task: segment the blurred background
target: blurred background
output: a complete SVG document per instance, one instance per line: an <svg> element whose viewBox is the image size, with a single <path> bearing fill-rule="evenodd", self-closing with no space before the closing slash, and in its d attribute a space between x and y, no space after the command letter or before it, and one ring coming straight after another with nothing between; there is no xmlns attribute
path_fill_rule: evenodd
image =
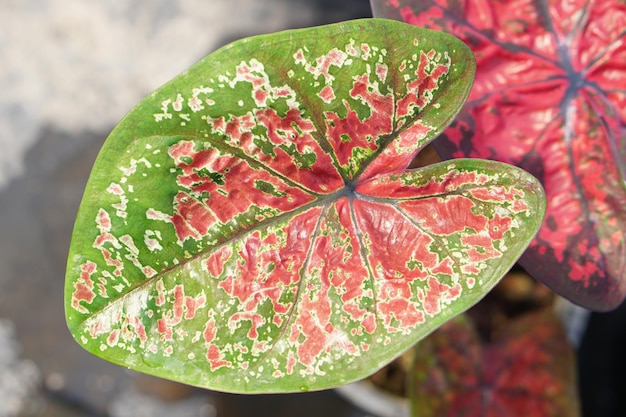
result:
<svg viewBox="0 0 626 417"><path fill-rule="evenodd" d="M65 325L63 303L65 264L73 222L89 172L98 151L111 129L141 98L219 46L244 36L371 16L368 0L179 0L132 0L113 2L102 0L0 0L0 417L26 416L67 417L81 416L144 417L333 416L359 417L366 415L332 391L290 395L243 396L215 393L143 376L95 358L74 343Z"/></svg>

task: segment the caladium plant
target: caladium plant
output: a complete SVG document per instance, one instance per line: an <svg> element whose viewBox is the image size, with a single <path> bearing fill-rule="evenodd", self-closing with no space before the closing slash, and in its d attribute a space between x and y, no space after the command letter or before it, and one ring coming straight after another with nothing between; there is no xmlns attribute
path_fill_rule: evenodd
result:
<svg viewBox="0 0 626 417"><path fill-rule="evenodd" d="M626 294L626 2L613 0L548 1L504 0L371 0L374 16L399 19L415 25L449 32L465 41L477 56L477 71L475 84L467 104L457 120L434 145L443 157L481 157L514 164L534 174L545 186L548 202L544 225L519 262L526 270L558 293L580 305L595 310L607 310L617 307Z"/></svg>
<svg viewBox="0 0 626 417"><path fill-rule="evenodd" d="M482 340L470 318L464 314L450 320L413 349L415 357L409 373L409 395L411 399L412 415L422 417L516 417L520 416L565 417L579 417L576 391L575 354L568 342L559 320L551 309L544 309L525 314L513 320L491 340Z"/></svg>
<svg viewBox="0 0 626 417"><path fill-rule="evenodd" d="M546 198L537 179L518 168L493 161L461 159L407 171L410 160L449 124L468 97L475 67L470 49L452 36L389 20L369 19L242 39L213 53L141 101L111 133L95 163L76 222L69 255L66 284L66 317L73 336L87 350L109 361L144 372L194 385L232 392L273 392L323 389L363 378L388 362L450 318L470 307L486 294L519 257L540 226Z"/></svg>

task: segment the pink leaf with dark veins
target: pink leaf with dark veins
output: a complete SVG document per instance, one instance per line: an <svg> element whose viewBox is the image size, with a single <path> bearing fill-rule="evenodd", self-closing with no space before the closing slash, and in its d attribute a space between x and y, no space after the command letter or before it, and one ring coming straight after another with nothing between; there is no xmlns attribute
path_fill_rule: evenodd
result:
<svg viewBox="0 0 626 417"><path fill-rule="evenodd" d="M461 315L447 322L414 348L414 360L410 369L408 394L415 414L421 417L516 417L520 416L571 417L579 415L577 399L572 393L576 390L575 353L569 343L559 320L550 308L523 314L509 321L491 340L481 340L476 324L466 315Z"/></svg>
<svg viewBox="0 0 626 417"><path fill-rule="evenodd" d="M587 308L606 311L616 307L626 296L626 90L626 5L623 1L605 0L569 0L549 1L507 0L503 1L469 0L372 0L374 15L402 20L415 25L448 32L458 37L470 46L477 58L477 74L470 98L455 122L434 144L443 158L474 157L493 159L516 165L535 175L543 184L549 200L544 225L519 262L526 270L558 293Z"/></svg>

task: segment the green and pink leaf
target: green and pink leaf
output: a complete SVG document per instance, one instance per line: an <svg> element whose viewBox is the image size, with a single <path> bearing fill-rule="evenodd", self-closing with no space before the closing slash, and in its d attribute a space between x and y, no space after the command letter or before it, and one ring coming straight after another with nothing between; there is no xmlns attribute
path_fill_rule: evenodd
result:
<svg viewBox="0 0 626 417"><path fill-rule="evenodd" d="M469 93L475 64L467 47L451 36L385 20L366 20L245 39L216 51L142 101L112 132L95 163L77 219L69 257L66 285L67 322L76 340L95 355L137 370L199 386L234 392L277 392L328 388L362 378L383 366L448 319L470 307L486 294L522 253L540 225L545 204L542 188L532 176L510 165L478 160L459 160L407 171L413 157L450 123Z"/></svg>

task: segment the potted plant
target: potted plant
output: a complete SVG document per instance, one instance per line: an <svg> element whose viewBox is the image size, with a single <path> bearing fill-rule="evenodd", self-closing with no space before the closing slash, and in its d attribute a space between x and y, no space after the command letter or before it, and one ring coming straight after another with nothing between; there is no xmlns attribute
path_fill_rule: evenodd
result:
<svg viewBox="0 0 626 417"><path fill-rule="evenodd" d="M76 341L91 352L116 364L193 385L231 392L289 392L325 389L363 378L394 359L438 327L482 299L514 264L541 226L546 201L541 186L533 176L508 164L476 159L460 159L408 170L409 163L451 122L470 92L475 67L471 51L455 37L394 21L369 19L245 39L220 49L144 99L112 132L94 165L77 218L68 261L65 302L67 323Z"/></svg>

